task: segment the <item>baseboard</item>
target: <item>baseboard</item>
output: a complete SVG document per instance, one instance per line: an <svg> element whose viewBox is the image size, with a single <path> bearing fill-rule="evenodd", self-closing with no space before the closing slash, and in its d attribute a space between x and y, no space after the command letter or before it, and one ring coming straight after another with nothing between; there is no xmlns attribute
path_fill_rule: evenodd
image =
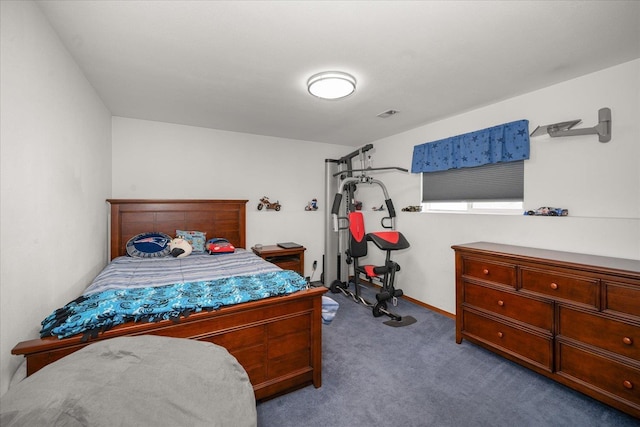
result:
<svg viewBox="0 0 640 427"><path fill-rule="evenodd" d="M455 320L456 319L456 315L443 310L420 301L405 295L404 294L402 298L404 298L413 303L422 307L438 313L447 317Z"/></svg>

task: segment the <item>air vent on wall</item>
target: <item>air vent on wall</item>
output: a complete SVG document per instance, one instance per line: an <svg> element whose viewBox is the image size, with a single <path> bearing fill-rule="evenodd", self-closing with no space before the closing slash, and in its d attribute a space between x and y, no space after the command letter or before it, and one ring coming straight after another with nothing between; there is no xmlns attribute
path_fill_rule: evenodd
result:
<svg viewBox="0 0 640 427"><path fill-rule="evenodd" d="M398 113L399 113L399 111L391 109L377 115L377 117L383 118L387 118Z"/></svg>

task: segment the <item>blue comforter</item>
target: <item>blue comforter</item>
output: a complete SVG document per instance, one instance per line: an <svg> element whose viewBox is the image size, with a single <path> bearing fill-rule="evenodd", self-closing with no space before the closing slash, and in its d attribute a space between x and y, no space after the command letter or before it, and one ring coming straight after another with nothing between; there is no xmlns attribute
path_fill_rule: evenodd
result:
<svg viewBox="0 0 640 427"><path fill-rule="evenodd" d="M222 306L262 299L272 296L289 294L306 288L306 280L295 272L286 269L258 274L226 277L207 281L183 282L160 286L110 289L83 295L51 314L42 322L41 337L52 336L63 338L83 333L85 339L128 321L153 322L164 320L176 320L195 312L216 310Z"/></svg>

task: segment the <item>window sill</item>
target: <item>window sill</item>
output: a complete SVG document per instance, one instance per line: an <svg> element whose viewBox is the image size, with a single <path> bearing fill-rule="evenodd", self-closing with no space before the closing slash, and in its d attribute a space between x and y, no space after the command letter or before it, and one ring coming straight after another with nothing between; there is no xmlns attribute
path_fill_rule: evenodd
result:
<svg viewBox="0 0 640 427"><path fill-rule="evenodd" d="M513 216L524 216L523 212L519 211L515 212L505 211L452 211L436 210L438 211L430 210L429 210L419 212L425 214L445 214L468 215L490 215Z"/></svg>

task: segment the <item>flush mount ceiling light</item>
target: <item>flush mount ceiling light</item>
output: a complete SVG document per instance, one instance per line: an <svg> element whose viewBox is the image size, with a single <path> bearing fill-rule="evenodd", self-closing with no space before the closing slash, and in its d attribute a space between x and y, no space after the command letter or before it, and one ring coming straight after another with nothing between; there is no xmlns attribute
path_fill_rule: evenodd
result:
<svg viewBox="0 0 640 427"><path fill-rule="evenodd" d="M333 100L342 98L347 96L354 92L356 87L356 79L349 74L343 72L331 71L329 72L323 72L311 76L307 82L308 91L313 95L320 98Z"/></svg>

